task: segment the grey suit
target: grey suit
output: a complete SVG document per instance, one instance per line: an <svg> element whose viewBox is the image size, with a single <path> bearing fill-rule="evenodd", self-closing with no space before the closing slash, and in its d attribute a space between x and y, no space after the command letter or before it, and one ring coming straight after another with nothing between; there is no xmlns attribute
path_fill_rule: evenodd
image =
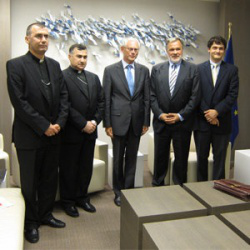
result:
<svg viewBox="0 0 250 250"><path fill-rule="evenodd" d="M173 93L171 97L169 86L169 62L164 62L153 67L151 77L151 107L154 114L153 124L155 139L155 155L154 170L153 185L164 185L164 179L167 171L169 156L170 145L172 138L174 148L175 158L173 174L173 179L176 184L182 184L186 181L187 165L187 160L189 151L190 139L194 121L194 114L199 101L200 92L199 85L199 80L197 68L194 64L189 63L182 60L179 72ZM167 124L161 120L159 118L162 113L179 113L184 120L170 125Z"/></svg>
<svg viewBox="0 0 250 250"><path fill-rule="evenodd" d="M125 75L122 63L121 61L105 68L103 80L103 84L105 99L105 104L104 127L112 127L113 131L113 150L114 160L113 164L114 168L113 173L113 184L114 192L119 195L122 188L134 188L134 178L136 167L136 160L138 148L143 125L148 126L150 125L150 101L149 90L150 84L149 71L145 66L135 63L135 83L133 96L130 95L128 84ZM125 171L123 175L123 157L126 148L125 163Z"/></svg>

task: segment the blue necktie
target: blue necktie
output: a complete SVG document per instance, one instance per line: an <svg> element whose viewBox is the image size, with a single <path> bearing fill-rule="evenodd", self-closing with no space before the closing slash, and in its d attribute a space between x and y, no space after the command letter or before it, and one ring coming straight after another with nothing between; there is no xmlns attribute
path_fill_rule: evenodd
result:
<svg viewBox="0 0 250 250"><path fill-rule="evenodd" d="M125 67L127 68L127 72L126 76L130 92L131 96L133 95L134 91L134 81L131 69L134 67L130 64L129 64Z"/></svg>

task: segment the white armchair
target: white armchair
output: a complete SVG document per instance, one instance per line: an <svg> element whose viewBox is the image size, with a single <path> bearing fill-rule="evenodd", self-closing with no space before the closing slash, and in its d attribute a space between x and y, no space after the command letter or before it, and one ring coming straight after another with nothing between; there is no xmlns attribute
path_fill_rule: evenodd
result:
<svg viewBox="0 0 250 250"><path fill-rule="evenodd" d="M192 182L196 182L197 180L197 156L193 133L191 138L189 155L188 160L187 182L187 183ZM227 149L227 153L225 165L225 178L227 179L229 178L230 170L231 147L231 146L230 142ZM212 150L211 148L210 153L208 159L208 180L212 180L213 170L213 157ZM171 163L170 167L171 171L170 176L172 176L173 166L174 161L175 157L173 152L171 152ZM174 185L172 178L170 178L170 185Z"/></svg>
<svg viewBox="0 0 250 250"><path fill-rule="evenodd" d="M3 136L4 135L0 134L0 160L4 160L5 166L5 176L3 181L2 182L1 187L9 187L10 175L10 165L8 152L7 154L4 150L4 141Z"/></svg>
<svg viewBox="0 0 250 250"><path fill-rule="evenodd" d="M105 186L107 177L106 178L108 155L108 144L97 140L96 143L94 158L93 171L92 178L89 186L88 193L90 193L98 191L103 190ZM12 183L16 186L21 187L20 178L19 166L16 153L16 149L13 143L12 144L12 179L14 183ZM57 195L57 200L59 197L59 195Z"/></svg>
<svg viewBox="0 0 250 250"><path fill-rule="evenodd" d="M148 167L152 175L154 174L154 133L152 132L148 134L149 139L148 148ZM171 158L170 159L169 157L168 170L166 176L164 180L165 185L169 185L170 183L170 166ZM170 158L171 156L171 154L170 153Z"/></svg>
<svg viewBox="0 0 250 250"><path fill-rule="evenodd" d="M190 145L190 148L188 161L187 182L196 182L197 180L197 157L194 139L192 134ZM154 168L154 135L153 133L149 133L149 137L148 160L148 166L151 173L153 174ZM165 180L165 185L173 185L172 174L173 170L174 156L172 145L171 146L169 161L168 170ZM229 143L227 150L226 160L225 165L225 178L229 180L230 174L230 170L231 148L231 143ZM211 149L210 154L208 160L208 179L212 181L213 160L213 156L212 151Z"/></svg>

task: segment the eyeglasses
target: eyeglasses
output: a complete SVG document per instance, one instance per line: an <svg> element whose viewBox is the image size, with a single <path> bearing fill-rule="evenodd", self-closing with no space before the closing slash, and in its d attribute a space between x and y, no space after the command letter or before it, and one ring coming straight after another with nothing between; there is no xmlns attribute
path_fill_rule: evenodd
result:
<svg viewBox="0 0 250 250"><path fill-rule="evenodd" d="M140 50L136 48L131 48L125 47L128 51L132 52L133 51L138 52Z"/></svg>

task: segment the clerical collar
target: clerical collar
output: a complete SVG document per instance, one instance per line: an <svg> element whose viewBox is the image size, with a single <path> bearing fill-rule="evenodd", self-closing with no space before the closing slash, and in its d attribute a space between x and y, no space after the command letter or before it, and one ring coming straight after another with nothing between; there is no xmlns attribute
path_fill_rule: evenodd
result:
<svg viewBox="0 0 250 250"><path fill-rule="evenodd" d="M79 75L85 72L83 71L85 70L78 70L74 68L71 66L70 65L71 70L77 74Z"/></svg>
<svg viewBox="0 0 250 250"><path fill-rule="evenodd" d="M30 54L33 59L37 62L39 63L43 63L45 59L45 57L42 59L40 59L38 58L29 51L28 54Z"/></svg>

